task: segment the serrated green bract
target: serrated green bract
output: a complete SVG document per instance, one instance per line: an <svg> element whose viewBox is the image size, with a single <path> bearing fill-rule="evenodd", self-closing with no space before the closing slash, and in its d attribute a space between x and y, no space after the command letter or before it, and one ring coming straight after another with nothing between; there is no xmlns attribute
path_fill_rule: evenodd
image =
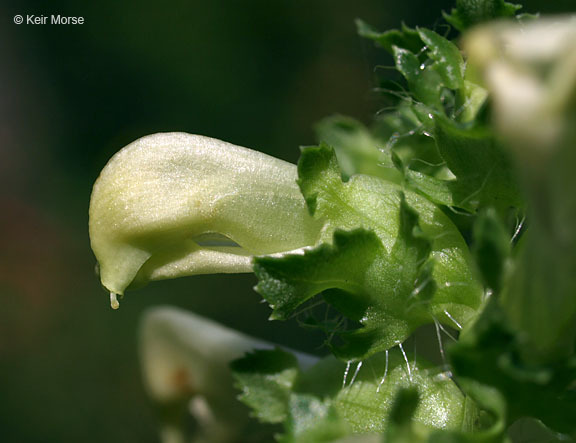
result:
<svg viewBox="0 0 576 443"><path fill-rule="evenodd" d="M350 434L351 429L338 415L332 403L319 396L304 392L294 392L295 384L302 374L295 357L291 353L278 349L273 350L259 350L246 355L242 358L232 362L231 367L233 375L236 381L236 386L241 392L239 399L253 410L253 415L262 423L284 423L285 433L277 437L278 441L289 443L316 441L332 441L340 437Z"/></svg>
<svg viewBox="0 0 576 443"><path fill-rule="evenodd" d="M278 441L289 443L334 441L348 435L375 435L387 431L396 395L404 389L413 389L420 400L408 418L419 436L426 436L439 429L460 432L472 431L477 414L477 410L450 379L436 370L427 362L408 354L409 366L399 350L386 354L379 354L352 368L330 356L305 371L300 370L291 383L282 387L284 404L283 409L288 415L285 425L285 432ZM278 365L276 374L267 362L277 358L288 363L291 355L276 349L275 351L259 351L233 363L233 373L242 392L240 399L253 409L257 418L267 417L269 403L251 401L253 393L268 389L272 380L282 379L287 371L295 369L291 362L288 366Z"/></svg>
<svg viewBox="0 0 576 443"><path fill-rule="evenodd" d="M348 384L345 389L340 390L334 399L337 410L355 432L385 432L388 428L395 399L399 392L405 389L412 389L417 392L420 400L411 417L418 434L424 436L437 429L447 429L455 431L470 431L477 412L473 407L466 409L464 404L466 400L452 380L428 363L420 359L415 360L413 355L408 354L409 369L401 352L396 349L388 354L388 368L386 372L386 358L384 354L379 354L364 362L358 373L353 365L348 376ZM349 380L353 375L352 368L357 376L352 384Z"/></svg>
<svg viewBox="0 0 576 443"><path fill-rule="evenodd" d="M434 127L431 131L433 135L439 155L454 177L446 179L440 176L432 170L418 170L410 166L410 159L403 163L403 173L408 186L424 195L437 204L463 209L469 212L475 212L483 208L494 207L503 215L512 209L519 213L523 210L524 202L514 168L507 154L493 135L479 128L469 128L452 122L436 114Z"/></svg>
<svg viewBox="0 0 576 443"><path fill-rule="evenodd" d="M435 138L439 152L451 172L456 176L456 180L445 184L451 192L451 205L472 211L482 207L493 206L503 212L511 208L523 206L523 199L511 163L506 154L493 136L485 131L460 127L438 116L435 127ZM428 195L433 201L437 199L438 195Z"/></svg>
<svg viewBox="0 0 576 443"><path fill-rule="evenodd" d="M401 101L396 113L380 119L379 137L384 140L387 133L391 159L401 171L407 186L438 204L473 212L494 205L502 214L513 208L519 212L523 207L523 201L512 165L494 135L489 131L481 117L487 98L487 91L467 77L464 60L457 46L449 40L430 30L419 27L416 31L405 28L394 33L394 42L383 46L394 55L396 68L406 80L409 89L403 92ZM380 42L381 36L363 25L362 34ZM421 43L421 49L415 50L414 32Z"/></svg>
<svg viewBox="0 0 576 443"><path fill-rule="evenodd" d="M279 443L284 443L331 442L337 440L350 434L351 430L344 420L339 416L335 408L330 401L324 400L309 394L293 394L290 398L289 404L290 414L287 424L287 433L278 438Z"/></svg>
<svg viewBox="0 0 576 443"><path fill-rule="evenodd" d="M400 30L394 30L379 34L363 22L358 22L360 35L371 39L394 56L397 69L407 80L410 91L417 101L436 111L452 111L452 102L456 99L460 100L462 104L466 103L468 90L465 86L465 64L458 48L455 44L433 31L425 28L411 29L405 26ZM459 95L455 96L444 89L455 91L459 91Z"/></svg>
<svg viewBox="0 0 576 443"><path fill-rule="evenodd" d="M433 68L438 72L442 79L445 86L451 89L458 89L463 86L464 76L464 61L458 48L451 42L433 31L423 28L418 28L418 34L427 47L429 56L434 62Z"/></svg>
<svg viewBox="0 0 576 443"><path fill-rule="evenodd" d="M231 366L238 387L250 386L250 389L244 389L240 397L241 401L252 408L255 418L264 423L282 423L288 416L287 406L291 389L298 372L298 362L292 354L277 349L270 351L255 351L238 360L234 361Z"/></svg>
<svg viewBox="0 0 576 443"><path fill-rule="evenodd" d="M425 64L421 63L417 56L409 50L400 47L394 46L393 51L396 67L400 73L404 76L413 95L415 100L425 104L433 109L443 109L443 84L441 74L435 69L427 68Z"/></svg>
<svg viewBox="0 0 576 443"><path fill-rule="evenodd" d="M261 293L274 309L273 318L284 319L300 305L318 293L325 291L324 299L351 320L359 322L364 326L359 329L339 333L343 343L334 347L336 353L345 358L362 358L377 351L389 348L406 339L412 331L429 318L419 309L409 310L407 299L414 289L411 285L408 289L397 280L407 277L410 284L414 284L418 276L418 270L413 257L405 257L411 266L402 270L389 262L395 259L390 258L375 235L366 231L335 231L333 245L324 245L300 256L291 255L282 259L262 258L256 261L255 272L260 281L256 289ZM426 304L429 300L422 300L415 295L412 300ZM375 275L382 275L376 280ZM427 284L434 284L428 279Z"/></svg>
<svg viewBox="0 0 576 443"><path fill-rule="evenodd" d="M403 23L401 30L390 30L383 32L379 32L363 21L357 18L356 23L358 34L363 37L373 40L376 44L391 53L393 46L397 46L409 49L411 51L417 53L423 47L423 43L417 31L408 27Z"/></svg>
<svg viewBox="0 0 576 443"><path fill-rule="evenodd" d="M386 115L378 119L373 131L380 137L388 140L387 147L393 162L406 179L407 171L415 171L431 177L446 180L455 178L446 166L444 161L440 155L433 136L434 122L433 115L426 106L407 101L400 105L395 113Z"/></svg>
<svg viewBox="0 0 576 443"><path fill-rule="evenodd" d="M463 31L470 27L481 23L499 18L504 18L513 17L522 6L510 3L503 0L456 0L456 8L453 8L450 14L443 13L445 20L458 30Z"/></svg>
<svg viewBox="0 0 576 443"><path fill-rule="evenodd" d="M359 34L371 39L394 56L396 68L407 80L410 92L417 101L434 110L443 112L450 107L455 97L443 89L452 90L463 89L465 65L458 48L451 42L433 31L423 28L414 30L405 26L400 30L395 30L379 33L360 21L359 26Z"/></svg>
<svg viewBox="0 0 576 443"><path fill-rule="evenodd" d="M418 29L419 36L426 44L426 53L431 61L420 64L419 57L405 48L394 47L396 66L407 80L414 102L404 106L409 107L416 118L412 128L405 127L403 133L411 138L418 133L427 133L433 137L439 157L457 180L446 180L438 176L440 169L418 170L413 167L413 159L419 157L412 155L405 160L404 174L407 184L437 203L472 211L493 205L503 211L511 207L522 207L522 200L512 166L502 148L491 133L475 126L473 122L486 100L487 94L485 89L465 79L465 65L459 50L453 43L434 32L426 29Z"/></svg>
<svg viewBox="0 0 576 443"><path fill-rule="evenodd" d="M302 304L319 294L348 319L361 324L359 328L338 332L341 343L332 345L334 350L343 359L361 359L402 342L420 325L438 320L454 326L454 320L461 324L470 320L481 303L481 290L471 274L467 248L458 231L439 209L422 197L410 192L403 192L401 187L373 177L358 175L342 183L334 151L325 147L304 149L299 166L299 183L310 210L316 218L323 221L322 243L299 254L284 254L280 257L270 256L257 257L254 262L254 270L259 282L256 289L274 309L272 317L282 319L289 317Z"/></svg>
<svg viewBox="0 0 576 443"><path fill-rule="evenodd" d="M344 179L348 180L351 176L359 173L377 176L389 181L401 183L401 174L395 168L389 153L385 150L387 139L383 139L356 120L348 117L340 116L333 116L321 120L316 126L316 130L319 140L334 148Z"/></svg>

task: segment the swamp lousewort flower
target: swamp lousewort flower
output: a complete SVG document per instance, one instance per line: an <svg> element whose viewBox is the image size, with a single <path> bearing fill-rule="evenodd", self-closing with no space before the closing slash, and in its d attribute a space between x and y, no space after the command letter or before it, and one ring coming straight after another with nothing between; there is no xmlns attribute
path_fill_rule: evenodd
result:
<svg viewBox="0 0 576 443"><path fill-rule="evenodd" d="M338 335L344 340L338 356L358 360L401 343L419 326L437 321L453 326L466 324L474 315L481 302L481 291L470 272L470 257L462 237L446 215L426 199L394 183L375 177L357 175L343 183L334 150L326 146L305 149L297 170L293 165L257 152L205 137L179 133L150 135L128 145L110 160L95 184L90 209L90 232L93 249L100 265L102 284L110 291L112 307L119 307L115 294L123 294L126 287L141 285L153 280L219 272L233 273L254 271L260 281L256 288L274 310L272 318L285 319L301 304L323 292L325 301L360 323L361 327Z"/></svg>
<svg viewBox="0 0 576 443"><path fill-rule="evenodd" d="M307 370L296 355L280 350L257 350L228 365L230 359L261 343L181 312L157 310L147 316L142 327L142 353L149 393L161 403L193 398L192 412L207 429L220 422L233 431L235 420L226 421L226 411L237 410L232 383L241 391L239 397L262 425L283 425L279 441L290 443L332 441L354 434L386 434L386 441L505 441L508 427L520 417L534 417L556 430L574 435L575 256L575 173L576 57L574 19L518 25L517 6L492 0L461 0L446 19L460 31L498 16L513 19L473 30L463 38L465 52L439 33L421 28L379 32L359 22L360 33L391 53L407 88L397 98L394 112L379 117L371 129L348 119L325 120L320 132L321 145L303 149L298 167L263 154L206 137L178 133L150 135L127 146L111 159L94 186L90 208L90 235L103 283L117 307L116 294L153 280L208 273L254 272L259 281L255 287L272 309L271 318L283 320L297 315L309 326L325 330L331 355ZM425 325L435 325L442 367L427 362L405 345L406 339L428 333ZM216 427L206 441L225 441ZM455 343L444 351L442 333Z"/></svg>
<svg viewBox="0 0 576 443"><path fill-rule="evenodd" d="M148 281L198 274L251 272L251 257L256 254L268 254L286 251L314 244L319 234L320 223L311 218L296 183L297 173L294 165L258 152L206 137L181 133L162 133L141 138L117 153L107 164L94 186L90 207L90 234L92 247L99 264L102 284L113 294L122 295L130 284L143 284Z"/></svg>

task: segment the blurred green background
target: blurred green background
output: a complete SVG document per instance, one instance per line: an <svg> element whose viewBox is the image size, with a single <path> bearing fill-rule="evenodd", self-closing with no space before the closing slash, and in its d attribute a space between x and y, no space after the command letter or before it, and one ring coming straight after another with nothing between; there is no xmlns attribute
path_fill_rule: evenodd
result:
<svg viewBox="0 0 576 443"><path fill-rule="evenodd" d="M358 16L382 30L402 23L441 28L440 11L452 7L452 1L408 0L317 0L111 1L3 1L0 7L0 442L156 442L156 422L141 384L137 356L137 335L140 313L152 305L169 304L192 310L255 336L319 354L322 338L289 324L266 321L269 310L252 290L254 276L208 276L156 283L126 296L119 311L113 312L94 272L95 260L89 247L87 212L92 184L109 158L122 147L140 136L161 131L182 131L211 136L297 162L300 145L315 143L313 126L320 118L339 112L367 122L380 105L373 91L376 64L389 65L392 61L356 35L353 20ZM85 17L84 25L68 26L13 24L14 14L59 14ZM526 11L558 12L573 9L573 0L547 2L525 1Z"/></svg>

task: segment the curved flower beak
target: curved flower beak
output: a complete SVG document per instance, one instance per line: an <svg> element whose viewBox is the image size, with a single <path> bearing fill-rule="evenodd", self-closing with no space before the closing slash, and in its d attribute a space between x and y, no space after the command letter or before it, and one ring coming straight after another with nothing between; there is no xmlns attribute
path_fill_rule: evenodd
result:
<svg viewBox="0 0 576 443"><path fill-rule="evenodd" d="M296 183L297 173L294 165L258 152L206 137L181 133L161 133L141 138L125 147L110 160L95 183L91 197L89 230L92 248L99 263L102 284L111 292L113 308L116 294L122 295L128 286L145 284L149 281L198 274L252 272L252 256L283 252L315 244L321 227L308 213L305 203Z"/></svg>

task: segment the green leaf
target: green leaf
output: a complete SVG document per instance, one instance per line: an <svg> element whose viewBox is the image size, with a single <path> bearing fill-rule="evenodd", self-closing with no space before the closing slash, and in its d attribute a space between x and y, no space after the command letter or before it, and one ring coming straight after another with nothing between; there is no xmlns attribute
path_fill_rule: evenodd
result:
<svg viewBox="0 0 576 443"><path fill-rule="evenodd" d="M434 125L433 114L424 104L404 102L394 114L389 114L378 119L373 131L380 137L388 139L388 144L394 164L404 175L405 180L407 170L423 173L434 178L443 179L454 178L453 174L446 167L443 160L440 156L435 142L432 136Z"/></svg>
<svg viewBox="0 0 576 443"><path fill-rule="evenodd" d="M422 53L422 48L414 51L406 47L401 41L391 46L397 70L406 78L410 91L416 100L439 112L445 112L447 107L447 97L445 89L459 90L464 88L464 76L465 64L458 48L451 42L433 31L421 27L416 31L424 45L426 59L416 54Z"/></svg>
<svg viewBox="0 0 576 443"><path fill-rule="evenodd" d="M397 252L394 258L389 258L377 237L371 232L360 230L348 232L337 230L334 234L334 243L322 245L301 255L288 255L282 258L261 257L256 260L255 272L259 280L256 290L265 298L274 310L272 318L284 319L305 301L325 290L324 299L349 318L362 324L362 328L338 334L344 343L335 347L335 352L345 358L363 358L380 350L387 349L406 339L414 329L427 320L432 321L417 309L412 312L407 310L406 302L414 290L412 286L418 277L415 257ZM406 258L406 267L394 265L392 260ZM410 282L410 288L398 280L403 278ZM414 297L415 304L420 298Z"/></svg>
<svg viewBox="0 0 576 443"><path fill-rule="evenodd" d="M447 102L443 83L441 77L437 71L427 67L422 73L418 82L413 87L413 93L415 99L430 108L431 111L435 110L439 112L445 112L445 102Z"/></svg>
<svg viewBox="0 0 576 443"><path fill-rule="evenodd" d="M462 123L469 123L474 121L484 106L488 98L488 91L479 85L467 80L464 80L463 90L464 102L460 105L462 110L460 116L456 116L458 121Z"/></svg>
<svg viewBox="0 0 576 443"><path fill-rule="evenodd" d="M480 408L480 414L477 416L471 416L470 418L475 419L475 427L463 432L451 432L442 431L433 433L430 439L430 443L443 443L447 442L462 443L493 443L508 442L506 435L506 420L507 416L506 403L505 399L501 392L491 387L483 385L472 379L464 377L457 377L458 382L464 392L468 394L466 398L472 402L472 409Z"/></svg>
<svg viewBox="0 0 576 443"><path fill-rule="evenodd" d="M397 443L425 442L430 443L498 443L506 441L504 436L506 411L505 402L502 396L496 389L484 386L466 378L459 380L468 392L472 393L478 400L478 405L482 405L483 409L479 411L477 406L470 396L466 396L460 410L463 417L461 426L457 428L447 427L443 429L422 429L416 419L418 410L422 406L417 403L420 396L418 390L411 387L405 387L397 394L389 419L389 424L386 430L386 441ZM420 400L426 402L425 398Z"/></svg>
<svg viewBox="0 0 576 443"><path fill-rule="evenodd" d="M450 14L443 14L446 21L459 31L463 31L472 26L499 18L513 17L522 6L521 5L509 3L503 0L456 0L456 8L453 8Z"/></svg>
<svg viewBox="0 0 576 443"><path fill-rule="evenodd" d="M454 182L452 181L439 179L423 173L409 169L405 169L404 176L405 174L406 183L412 188L424 195L436 204L445 205L449 207L462 206L468 208L468 206L459 202L454 200Z"/></svg>
<svg viewBox="0 0 576 443"><path fill-rule="evenodd" d="M425 436L439 429L463 432L471 431L478 412L450 378L441 373L429 363L408 353L405 358L398 348L386 354L379 354L357 365L348 365L331 357L327 357L305 371L299 370L296 379L285 385L284 395L280 398L288 415L284 422L285 432L278 441L288 443L333 441L348 435L366 435L385 432L398 420L406 419L406 415L398 411L396 398L407 389L415 392L421 401L410 411L409 419L417 435ZM260 391L262 386L271 378L282 376L287 368L295 368L289 360L285 365L279 363L272 367L270 362L280 356L277 351L258 351L258 358L245 357L233 364L234 377L242 377L241 387L244 393L240 398L256 412L255 416L264 421L259 411L266 408L267 404L250 401L252 390ZM237 373L238 363L243 367L241 374ZM279 360L287 360L283 354Z"/></svg>
<svg viewBox="0 0 576 443"><path fill-rule="evenodd" d="M493 135L482 130L462 127L455 124L437 115L436 119L435 138L440 154L453 174L456 176L456 180L448 184L455 206L471 211L484 207L492 206L502 213L506 212L510 208L523 208L523 200L514 169L507 155Z"/></svg>
<svg viewBox="0 0 576 443"><path fill-rule="evenodd" d="M419 435L415 430L412 420L419 402L419 394L417 389L411 387L400 390L395 398L389 418L390 425L386 433L386 440L396 443L426 442L426 435Z"/></svg>
<svg viewBox="0 0 576 443"><path fill-rule="evenodd" d="M427 109L424 114L439 112L461 122L473 122L486 101L487 93L485 89L465 78L465 63L458 47L452 42L433 31L425 28L414 30L405 27L400 31L395 30L384 33L379 33L360 21L359 28L361 35L372 39L389 52L393 54L397 70L406 78L409 88L409 93L416 103L426 105Z"/></svg>
<svg viewBox="0 0 576 443"><path fill-rule="evenodd" d="M415 54L404 48L396 46L393 46L393 53L396 66L399 72L405 77L409 84L415 84L421 73L420 62Z"/></svg>
<svg viewBox="0 0 576 443"><path fill-rule="evenodd" d="M559 432L574 434L576 430L574 415L576 408L576 394L573 383L576 378L576 360L572 357L553 365L536 365L525 360L519 352L519 335L511 329L507 316L496 298L492 299L474 326L463 334L459 342L449 349L453 369L459 380L471 380L498 392L500 397L505 399L505 408L500 417L509 425L521 417L535 417L551 428ZM481 406L489 400L489 395L482 398L474 392L469 392ZM462 387L467 390L465 383Z"/></svg>
<svg viewBox="0 0 576 443"><path fill-rule="evenodd" d="M231 367L237 386L242 392L239 399L247 405L252 408L254 416L264 423L281 423L287 418L289 397L292 386L299 370L296 358L292 354L278 349L271 351L255 351L232 363Z"/></svg>
<svg viewBox="0 0 576 443"><path fill-rule="evenodd" d="M331 442L350 434L350 430L345 421L341 419L336 410L330 401L320 399L314 396L305 394L293 394L290 399L289 407L290 411L290 416L287 422L287 433L278 440L282 443Z"/></svg>
<svg viewBox="0 0 576 443"><path fill-rule="evenodd" d="M408 417L405 415L407 411L398 408L398 396L407 390L415 392L420 400L416 405L412 404L413 412L409 417L417 434L424 436L437 429L447 429L455 431L471 431L470 418L474 421L478 411L473 408L466 409L463 404L467 401L452 380L429 363L408 353L407 356L410 366L409 368L402 354L397 348L388 353L388 365L385 354L378 354L363 363L356 375L354 383L349 382L358 366L352 365L348 374L348 385L334 397L336 409L351 427L354 432L386 432Z"/></svg>
<svg viewBox="0 0 576 443"><path fill-rule="evenodd" d="M344 179L348 180L354 174L365 174L377 176L386 180L399 183L401 179L399 172L394 167L389 152L385 152L386 141L379 138L359 122L351 118L342 116L334 116L321 120L316 126L316 130L319 140L334 148Z"/></svg>
<svg viewBox="0 0 576 443"><path fill-rule="evenodd" d="M433 68L438 72L442 79L445 86L451 89L459 89L463 87L464 72L465 66L464 61L458 48L451 42L433 31L423 28L418 28L418 33L421 39L427 45L427 53L434 62Z"/></svg>
<svg viewBox="0 0 576 443"><path fill-rule="evenodd" d="M254 417L262 423L283 423L286 432L279 437L278 441L286 443L327 442L349 434L351 429L340 417L329 399L306 392L294 392L294 386L298 378L302 378L302 374L295 357L286 351L277 349L255 351L232 363L231 367L233 375L241 392L239 399L252 409ZM331 371L327 374L323 373L324 378L335 372Z"/></svg>
<svg viewBox="0 0 576 443"><path fill-rule="evenodd" d="M351 297L356 293L364 294L366 290L363 286L367 271L379 255L386 253L376 235L369 231L359 229L355 231L335 230L333 244L325 243L313 249L305 251L303 255L290 254L280 258L274 257L260 257L256 259L254 269L259 280L256 290L263 295L273 309L272 319L286 319L296 308L315 295L327 289L336 288L349 292ZM360 318L365 308L359 299L350 308L355 310L354 318Z"/></svg>
<svg viewBox="0 0 576 443"><path fill-rule="evenodd" d="M401 30L390 30L383 32L379 32L358 18L356 21L357 31L360 36L373 40L376 44L392 54L394 46L404 48L414 53L418 53L424 45L417 31L408 27L403 23Z"/></svg>
<svg viewBox="0 0 576 443"><path fill-rule="evenodd" d="M438 110L443 109L442 98L442 90L444 86L441 76L438 71L430 68L431 67L423 68L417 56L408 50L394 46L393 51L397 70L406 78L410 89L416 100Z"/></svg>
<svg viewBox="0 0 576 443"><path fill-rule="evenodd" d="M361 327L337 333L342 343L334 346L334 351L343 358L364 358L380 350L387 349L404 340L420 325L438 320L453 325L450 315L463 324L473 317L481 302L481 290L471 275L467 248L457 230L439 209L420 196L402 190L399 186L365 175L353 176L347 184L341 180L335 155L329 147L306 148L299 164L299 183L311 211L319 219L324 220L323 243L313 248L307 248L300 254L284 254L280 256L257 257L254 262L254 270L259 280L256 289L273 308L272 318L286 319L302 304L321 293L325 300L352 321L361 323Z"/></svg>

